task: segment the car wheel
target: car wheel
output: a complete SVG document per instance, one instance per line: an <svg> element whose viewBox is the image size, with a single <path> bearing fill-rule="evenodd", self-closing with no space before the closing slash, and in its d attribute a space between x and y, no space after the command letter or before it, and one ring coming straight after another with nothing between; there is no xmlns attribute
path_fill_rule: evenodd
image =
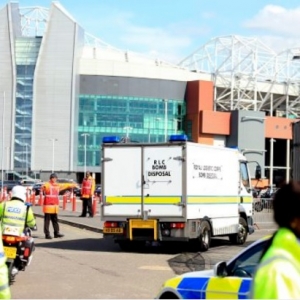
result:
<svg viewBox="0 0 300 300"><path fill-rule="evenodd" d="M229 238L230 242L236 245L241 245L245 243L247 238L248 232L247 227L247 223L245 219L241 217L239 219L239 226L238 233L230 235L229 234Z"/></svg>
<svg viewBox="0 0 300 300"><path fill-rule="evenodd" d="M174 293L170 292L167 292L163 294L158 298L161 299L179 299Z"/></svg>

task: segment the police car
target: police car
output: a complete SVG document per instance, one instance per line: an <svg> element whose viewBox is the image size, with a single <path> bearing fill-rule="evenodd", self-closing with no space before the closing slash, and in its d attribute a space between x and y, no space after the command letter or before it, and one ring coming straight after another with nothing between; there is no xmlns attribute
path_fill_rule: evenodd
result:
<svg viewBox="0 0 300 300"><path fill-rule="evenodd" d="M268 236L253 243L228 262L221 261L214 266L214 269L210 270L198 271L186 273L168 280L164 283L156 299L223 299L228 298L243 299L247 299L249 295L253 274L269 238Z"/></svg>

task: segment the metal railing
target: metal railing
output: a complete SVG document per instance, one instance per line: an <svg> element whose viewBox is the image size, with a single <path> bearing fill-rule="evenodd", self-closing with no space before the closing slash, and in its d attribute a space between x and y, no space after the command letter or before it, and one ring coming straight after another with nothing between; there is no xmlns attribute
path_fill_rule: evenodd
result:
<svg viewBox="0 0 300 300"><path fill-rule="evenodd" d="M260 228L274 228L275 224L273 216L273 199L271 198L254 198L253 203L253 219L255 224Z"/></svg>

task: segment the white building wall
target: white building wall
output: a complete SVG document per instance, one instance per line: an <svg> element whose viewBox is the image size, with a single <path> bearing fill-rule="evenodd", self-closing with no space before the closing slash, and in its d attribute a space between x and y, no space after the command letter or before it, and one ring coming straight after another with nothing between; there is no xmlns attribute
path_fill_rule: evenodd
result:
<svg viewBox="0 0 300 300"><path fill-rule="evenodd" d="M90 46L85 46L82 57L80 61L80 74L85 75L98 75L132 77L146 78L185 81L196 80L212 80L211 74L197 73L182 69L182 68L157 62L153 59L148 59L128 54L126 57L126 52L116 51L110 49L94 48Z"/></svg>
<svg viewBox="0 0 300 300"><path fill-rule="evenodd" d="M16 7L12 4L8 4L0 10L0 83L0 129L0 139L1 143L0 150L0 157L3 158L3 166L4 170L13 169L13 159L12 155L13 151L14 122L15 90L15 72L14 51L13 21L11 15L11 11ZM4 135L3 137L2 130L3 123L4 125ZM4 122L2 121L4 116ZM16 26L19 24L14 24Z"/></svg>
<svg viewBox="0 0 300 300"><path fill-rule="evenodd" d="M214 136L214 140L213 144L214 146L218 146L225 147L226 143L226 136L224 135L216 135Z"/></svg>
<svg viewBox="0 0 300 300"><path fill-rule="evenodd" d="M77 71L76 57L79 53L75 50L79 39L78 36L83 34L82 30L57 2L53 2L49 14L49 21L42 42L35 72L33 108L34 106L33 121L33 154L32 169L37 170L52 170L53 161L52 157L54 151L54 171L74 171L74 165L73 156L76 149L74 146L74 119L75 101L78 96L75 91L75 83ZM54 143L54 148L51 139L58 139Z"/></svg>

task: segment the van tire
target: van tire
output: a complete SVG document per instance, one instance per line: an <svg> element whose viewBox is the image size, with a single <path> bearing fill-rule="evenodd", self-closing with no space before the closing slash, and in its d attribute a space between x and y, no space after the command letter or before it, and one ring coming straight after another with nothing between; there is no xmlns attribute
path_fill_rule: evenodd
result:
<svg viewBox="0 0 300 300"><path fill-rule="evenodd" d="M202 220L200 224L200 233L199 237L200 247L200 251L204 252L208 250L210 246L211 240L211 228L209 222L205 220Z"/></svg>
<svg viewBox="0 0 300 300"><path fill-rule="evenodd" d="M238 233L229 235L229 239L232 244L237 245L241 245L245 243L248 235L248 226L246 220L242 217L240 217L239 220L239 231Z"/></svg>

